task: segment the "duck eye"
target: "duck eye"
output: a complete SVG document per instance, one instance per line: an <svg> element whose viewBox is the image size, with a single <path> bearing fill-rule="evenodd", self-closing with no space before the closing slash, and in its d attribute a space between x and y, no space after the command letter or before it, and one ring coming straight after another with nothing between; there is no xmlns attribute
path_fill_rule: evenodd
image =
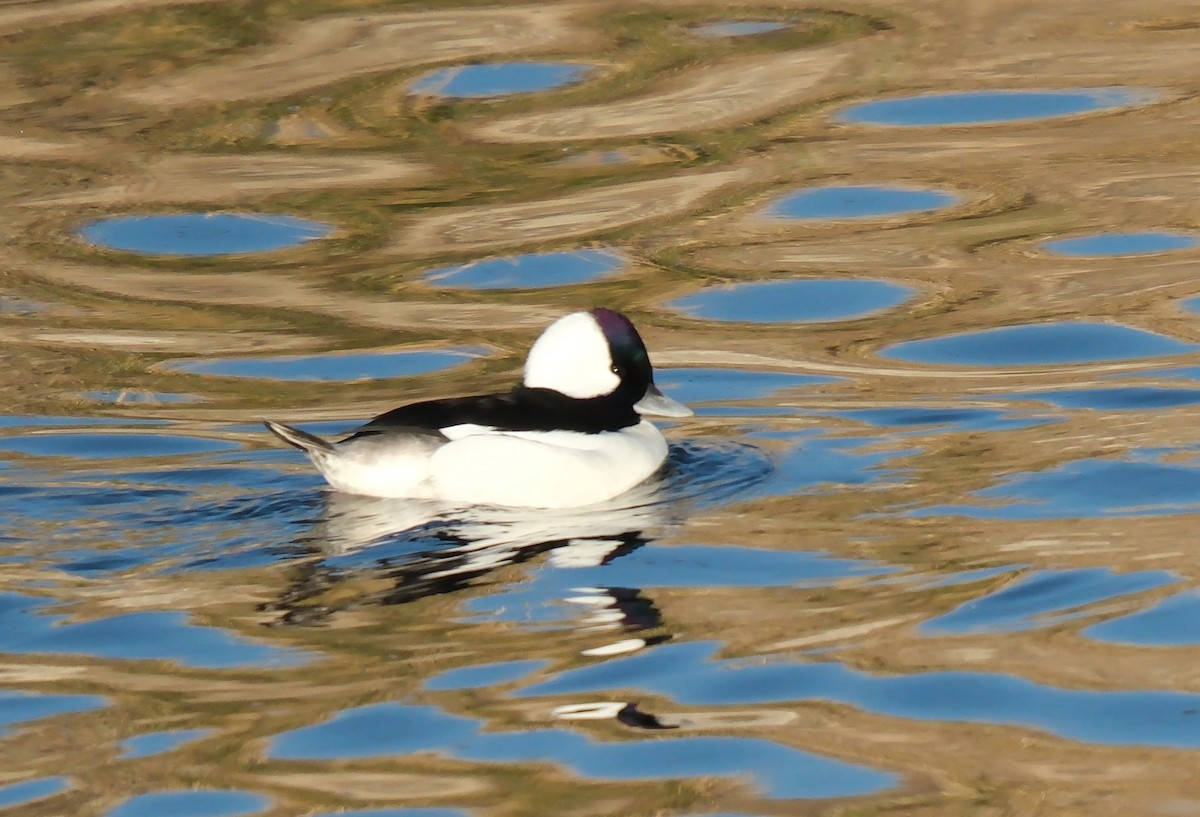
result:
<svg viewBox="0 0 1200 817"><path fill-rule="evenodd" d="M619 366L614 363L611 367L611 372L619 377L621 374L621 370Z"/></svg>

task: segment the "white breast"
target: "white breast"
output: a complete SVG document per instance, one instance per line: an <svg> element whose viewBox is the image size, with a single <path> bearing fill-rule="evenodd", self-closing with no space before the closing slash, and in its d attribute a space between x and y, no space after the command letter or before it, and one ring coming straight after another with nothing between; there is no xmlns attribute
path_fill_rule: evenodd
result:
<svg viewBox="0 0 1200 817"><path fill-rule="evenodd" d="M660 467L667 454L666 440L652 423L642 420L638 425L618 431L593 434L566 431L479 433L463 436L438 448L430 459L430 480L437 497L454 502L536 507L570 507L588 505L617 496L644 481Z"/></svg>

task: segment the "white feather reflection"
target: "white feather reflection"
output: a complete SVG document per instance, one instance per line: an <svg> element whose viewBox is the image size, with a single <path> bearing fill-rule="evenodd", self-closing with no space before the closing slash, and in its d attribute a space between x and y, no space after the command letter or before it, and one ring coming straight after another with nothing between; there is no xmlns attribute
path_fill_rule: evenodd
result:
<svg viewBox="0 0 1200 817"><path fill-rule="evenodd" d="M611 501L576 509L533 509L480 506L458 507L430 501L368 497L332 492L327 495L322 514L301 542L303 560L298 561L291 586L271 609L284 611L284 623L318 623L349 603L343 600L335 607L319 604L326 591L352 573L368 571L390 580L391 588L354 599L352 603L401 603L465 588L476 579L504 565L521 562L547 551L556 568L591 567L604 564L661 536L682 521L693 507L720 501L763 479L771 470L770 460L755 447L734 443L687 443L673 447L665 469L655 478Z"/></svg>

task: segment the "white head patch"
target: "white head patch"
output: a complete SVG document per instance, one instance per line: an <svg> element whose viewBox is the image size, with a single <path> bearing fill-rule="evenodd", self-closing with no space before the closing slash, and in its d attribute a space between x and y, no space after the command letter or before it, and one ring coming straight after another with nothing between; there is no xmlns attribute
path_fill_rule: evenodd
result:
<svg viewBox="0 0 1200 817"><path fill-rule="evenodd" d="M611 371L613 363L607 338L592 315L586 312L577 312L560 318L544 331L530 350L524 368L524 386L550 389L573 398L586 399L609 394L620 385L620 379Z"/></svg>

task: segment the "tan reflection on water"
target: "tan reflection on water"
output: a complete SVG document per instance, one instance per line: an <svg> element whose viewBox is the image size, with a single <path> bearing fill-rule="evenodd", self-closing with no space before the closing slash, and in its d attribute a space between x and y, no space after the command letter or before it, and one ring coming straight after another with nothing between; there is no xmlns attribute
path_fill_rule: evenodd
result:
<svg viewBox="0 0 1200 817"><path fill-rule="evenodd" d="M1013 521L875 514L890 508L960 504L1007 476L1082 459L1196 445L1196 409L1044 411L1062 422L1004 430L872 429L819 412L886 406L1009 406L1008 393L1115 385L1110 375L1137 374L1154 383L1159 360L1058 367L939 367L890 361L874 353L895 341L1048 320L1110 321L1200 343L1200 317L1177 304L1198 292L1195 251L1134 258L1067 259L1036 252L1037 240L1078 231L1197 228L1198 11L1183 2L847 2L820 14L791 4L580 3L465 7L324 0L218 6L143 0L49 1L0 7L0 232L5 246L0 293L39 304L38 311L0 312L4 414L177 419L181 428L268 448L264 435L226 427L268 414L306 420L360 418L409 399L503 386L539 327L569 308L606 302L637 319L659 364L792 370L847 379L757 402L789 411L762 417L705 415L677 426L671 435L741 439L750 429L863 437L903 472L865 485L751 499L692 514L661 542L823 552L902 567L908 583L846 579L822 588L647 588L675 642L717 640L723 657L821 656L879 675L951 670L1005 673L1068 689L1197 691L1198 647L1123 647L1080 636L1085 625L1141 609L1196 584L1196 515ZM1085 744L1021 727L910 720L819 701L700 709L641 695L644 710L681 719L696 734L749 736L904 775L900 789L836 802L766 801L743 779L599 782L547 764L473 763L430 754L320 764L266 759L271 736L327 720L344 709L392 699L434 704L501 730L555 727L549 711L577 699L515 698L498 689L428 693L423 681L451 668L534 657L549 661L545 675L585 664L586 635L462 618L467 601L529 577L529 564L499 565L486 584L393 607L370 604L395 588L370 570L311 590L304 604L338 611L313 627L280 627L271 605L301 584L308 557L234 570L161 574L149 566L95 581L30 562L6 564L0 589L58 599L78 621L142 610L187 610L193 622L323 656L303 669L217 669L54 655L0 655L2 688L108 697L109 707L30 723L0 740L0 784L68 774L72 790L12 813L100 815L135 793L200 787L267 793L274 816L387 806L455 806L486 815L750 813L1192 814L1200 810L1195 751ZM1181 583L1090 607L1082 619L1011 634L924 636L918 624L1006 586L1014 574L915 590L916 580L1003 566L1173 571ZM148 259L86 248L72 232L93 217L232 205L333 222L336 238L260 257ZM940 90L1066 87L1124 85L1162 89L1161 100L1141 108L1035 122L926 130L841 126L830 115L843 102ZM887 279L918 290L910 304L864 319L802 327L706 323L676 315L664 302L712 282L826 274ZM345 384L268 383L173 374L156 363L184 355L383 347L437 342L491 344L497 356L439 377ZM419 281L423 269L485 255L592 244L621 247L635 262L607 281L535 292L437 292ZM447 106L406 98L403 88L429 67L485 58L593 60L599 79L551 93ZM949 211L840 223L774 223L756 216L766 201L797 186L876 183L957 190L965 201ZM795 22L793 35L690 42L688 24L738 15ZM133 735L175 729L216 729L216 734L161 755L121 761L117 743ZM80 393L114 388L200 395L204 403L115 406L86 403ZM72 463L14 456L7 473L70 482ZM612 721L574 721L570 727L604 742L646 738ZM79 546L113 545L104 528L78 524ZM66 521L21 533L31 543L62 536ZM563 161L607 149L616 160Z"/></svg>

